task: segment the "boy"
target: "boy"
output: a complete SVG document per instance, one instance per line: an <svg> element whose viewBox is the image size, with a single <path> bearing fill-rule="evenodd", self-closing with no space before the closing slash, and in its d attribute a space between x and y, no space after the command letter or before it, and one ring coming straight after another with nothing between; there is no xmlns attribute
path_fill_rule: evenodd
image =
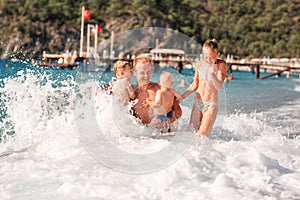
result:
<svg viewBox="0 0 300 200"><path fill-rule="evenodd" d="M154 117L151 123L154 125L163 127L165 132L166 130L169 131L170 118L172 117L173 113L172 107L174 102L173 103L175 95L177 99L180 99L181 97L180 93L172 89L172 87L174 83L174 79L172 74L168 72L162 72L159 81L160 89L156 91L155 97L155 101L151 101L147 98L145 102L145 106L151 106L153 110Z"/></svg>
<svg viewBox="0 0 300 200"><path fill-rule="evenodd" d="M182 100L188 96L195 91L196 91L194 103L191 114L190 120L190 124L197 130L199 136L207 136L212 128L218 113L218 91L223 85L224 80L226 76L226 62L222 60L218 59L219 55L218 46L215 40L209 40L204 43L203 48L203 59L196 63L195 70L194 80L193 82L182 96Z"/></svg>

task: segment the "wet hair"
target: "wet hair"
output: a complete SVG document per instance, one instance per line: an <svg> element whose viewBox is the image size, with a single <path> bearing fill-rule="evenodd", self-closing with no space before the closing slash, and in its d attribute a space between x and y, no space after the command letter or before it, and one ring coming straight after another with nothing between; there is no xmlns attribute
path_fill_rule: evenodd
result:
<svg viewBox="0 0 300 200"><path fill-rule="evenodd" d="M168 72L164 71L165 72L162 72L159 79L159 83L160 85L165 87L167 88L171 88L172 86L171 82L174 82L174 78L172 74Z"/></svg>
<svg viewBox="0 0 300 200"><path fill-rule="evenodd" d="M149 56L141 55L139 56L137 56L133 61L133 70L135 70L135 68L137 64L137 63L141 63L145 64L148 63L152 64L151 59Z"/></svg>
<svg viewBox="0 0 300 200"><path fill-rule="evenodd" d="M210 39L212 40L208 40L203 44L203 48L208 48L212 50L218 50L217 40L215 39Z"/></svg>
<svg viewBox="0 0 300 200"><path fill-rule="evenodd" d="M120 60L116 61L116 62L113 66L113 70L116 75L118 70L119 69L126 69L124 68L128 65L131 69L131 66L129 62L121 60Z"/></svg>

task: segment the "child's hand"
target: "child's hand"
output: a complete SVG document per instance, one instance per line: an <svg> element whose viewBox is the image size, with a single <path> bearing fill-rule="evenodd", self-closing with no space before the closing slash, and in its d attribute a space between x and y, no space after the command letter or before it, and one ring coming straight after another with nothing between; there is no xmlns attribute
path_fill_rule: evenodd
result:
<svg viewBox="0 0 300 200"><path fill-rule="evenodd" d="M179 103L180 103L184 100L183 99L181 94L180 96L176 97Z"/></svg>
<svg viewBox="0 0 300 200"><path fill-rule="evenodd" d="M156 94L156 92L152 90L147 90L147 92L149 96L148 97L149 99L153 99L154 101Z"/></svg>
<svg viewBox="0 0 300 200"><path fill-rule="evenodd" d="M151 105L151 102L147 97L143 103L142 102L143 107L147 107Z"/></svg>

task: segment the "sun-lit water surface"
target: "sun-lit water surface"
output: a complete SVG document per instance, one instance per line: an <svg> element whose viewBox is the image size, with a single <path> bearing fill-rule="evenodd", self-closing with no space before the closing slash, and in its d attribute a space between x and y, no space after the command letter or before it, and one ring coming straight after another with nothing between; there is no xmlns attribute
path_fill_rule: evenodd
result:
<svg viewBox="0 0 300 200"><path fill-rule="evenodd" d="M74 105L90 106L84 104L88 88L95 88L111 79L113 72L85 72L54 69L43 69L31 66L25 62L10 62L7 69L4 64L9 61L0 60L1 77L0 82L1 113L0 130L1 137L0 150L0 199L156 199L235 199L239 198L250 199L300 199L300 163L299 138L300 128L299 117L300 112L299 99L300 85L296 78L286 79L282 77L258 80L249 72L235 72L235 79L225 84L220 93L220 111L216 125L209 138L196 140L179 159L164 168L149 173L133 174L114 170L104 165L88 152L81 142L76 127ZM122 130L114 120L112 113L111 96L100 90L96 90L95 101L96 118L101 129L111 128L107 137L116 147L129 152L148 153L169 144L170 139L124 135ZM178 130L182 133L186 132L193 96L182 103L184 113L178 124ZM180 75L174 70L176 80L175 87L183 77L188 84L192 79L192 71L186 70ZM128 130L137 130L138 124L128 124ZM158 73L153 75L153 81L157 81ZM184 89L177 88L181 93ZM111 160L118 159L112 156Z"/></svg>

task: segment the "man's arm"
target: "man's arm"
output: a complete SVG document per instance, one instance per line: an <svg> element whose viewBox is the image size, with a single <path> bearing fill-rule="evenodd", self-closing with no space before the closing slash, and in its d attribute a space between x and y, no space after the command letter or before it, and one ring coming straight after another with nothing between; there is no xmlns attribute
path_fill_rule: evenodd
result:
<svg viewBox="0 0 300 200"><path fill-rule="evenodd" d="M179 102L176 97L174 97L173 106L172 105L173 114L171 118L170 119L170 123L171 123L178 119L182 116L182 110L179 104Z"/></svg>

